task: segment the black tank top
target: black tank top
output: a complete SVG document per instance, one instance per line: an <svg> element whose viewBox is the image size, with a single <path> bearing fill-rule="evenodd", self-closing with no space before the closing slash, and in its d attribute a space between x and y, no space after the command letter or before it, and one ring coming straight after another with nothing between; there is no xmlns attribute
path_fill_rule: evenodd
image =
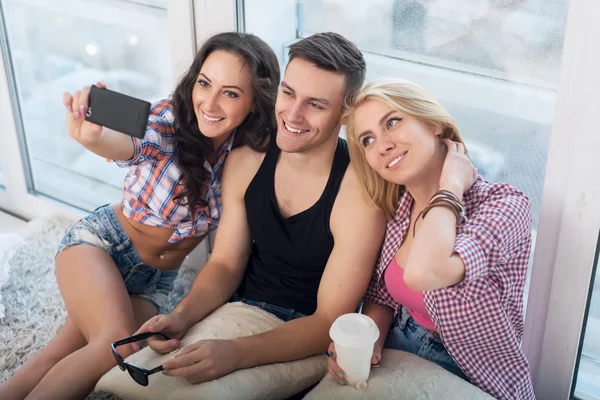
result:
<svg viewBox="0 0 600 400"><path fill-rule="evenodd" d="M275 145L268 151L258 171L246 190L244 198L253 243L245 275L238 290L238 295L247 299L264 302L287 308L309 315L315 312L317 304L317 292L320 281L334 244L334 240L330 228L330 215L345 172L349 163L349 158L346 140L339 138L328 182L319 200L310 208L286 219L281 215L275 194L274 177L280 149Z"/></svg>

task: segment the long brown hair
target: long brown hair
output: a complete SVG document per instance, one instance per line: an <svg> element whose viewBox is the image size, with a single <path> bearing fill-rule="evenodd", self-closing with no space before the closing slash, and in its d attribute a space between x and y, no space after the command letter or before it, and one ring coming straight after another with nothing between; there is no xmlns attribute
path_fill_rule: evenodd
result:
<svg viewBox="0 0 600 400"><path fill-rule="evenodd" d="M173 105L176 122L176 133L174 137L176 145L176 160L183 173L184 191L174 200L189 206L193 216L198 208L206 206L204 195L209 174L204 167L204 161L213 159L216 155L210 141L199 129L192 99L192 92L202 65L211 53L217 50L223 50L241 57L250 71L254 96L254 108L237 129L233 147L247 145L256 151L264 152L275 135L277 127L274 109L280 77L279 65L275 54L268 44L253 34L226 32L211 37L202 45L190 67L178 84L173 95Z"/></svg>

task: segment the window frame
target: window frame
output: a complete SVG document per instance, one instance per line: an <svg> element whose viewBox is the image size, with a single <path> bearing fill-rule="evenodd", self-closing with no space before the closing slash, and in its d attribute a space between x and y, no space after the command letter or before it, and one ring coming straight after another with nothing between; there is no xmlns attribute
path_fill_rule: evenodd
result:
<svg viewBox="0 0 600 400"><path fill-rule="evenodd" d="M74 218L81 217L85 212L68 204L50 198L41 194L33 192L28 159L23 137L24 133L22 126L18 102L14 88L14 76L10 57L10 48L3 42L0 57L0 104L11 105L6 107L0 107L0 128L3 144L0 148L0 163L2 167L4 181L3 186L0 190L0 208L24 219L44 218L54 214L61 213L69 215ZM169 38L174 82L178 79L190 65L195 53L196 39L194 29L194 0L168 0L167 4L168 16L168 24L167 29ZM6 18L1 0L0 1L0 15ZM0 29L6 29L5 25L1 24Z"/></svg>
<svg viewBox="0 0 600 400"><path fill-rule="evenodd" d="M547 165L539 227L525 328L524 349L532 367L536 394L541 399L570 398L588 299L588 291L593 271L600 221L600 181L596 173L600 170L600 162L595 151L600 145L595 110L600 109L600 98L589 93L589 88L600 88L600 77L596 74L600 67L600 54L594 52L590 37L600 37L600 27L596 22L600 16L600 4L592 0L570 0L560 76Z"/></svg>
<svg viewBox="0 0 600 400"><path fill-rule="evenodd" d="M595 149L600 147L600 136L596 132L595 114L600 108L600 99L590 88L600 88L600 53L595 51L594 42L588 38L600 37L600 3L594 0L570 0L560 76L557 92L543 191L538 233L534 254L533 269L526 316L523 349L529 360L537 396L541 399L569 398L571 394L592 273L600 222L600 180L595 172L600 171L600 160L596 158ZM243 29L243 0L234 0L218 2L207 0L168 0L168 30L172 53L174 77L178 78L189 65L195 53L195 48L211 35L218 32ZM0 189L0 208L29 219L43 217L58 212L79 215L79 211L29 192L13 107L0 107L0 130L3 134L0 156L6 190ZM0 104L11 104L4 54L0 54Z"/></svg>
<svg viewBox="0 0 600 400"><path fill-rule="evenodd" d="M600 180L594 181L593 170L600 171L600 162L595 160L594 148L600 148L600 135L595 134L594 109L600 109L600 98L591 95L583 108L579 99L584 98L588 87L600 87L600 77L593 72L600 70L600 53L595 52L590 37L600 37L600 25L593 23L600 18L600 4L592 0L570 0L560 75L554 107L548 106L553 97L550 89L540 87L543 103L537 113L539 118L550 110L554 109L551 136L546 169L530 290L526 314L523 348L530 363L535 390L539 399L569 398L572 387L574 371L596 247L597 234L600 227ZM517 115L522 111L513 104L504 104L508 113ZM566 320L571 328L568 336L562 336L562 326ZM582 211L580 193L587 193L587 204ZM236 9L231 15L239 14L244 1L238 0ZM220 30L237 28L235 20L224 26ZM579 128L574 133L571 121L576 121ZM586 218L574 219L578 212L583 212ZM366 55L367 58L384 57L380 55ZM198 43L207 36L197 35ZM549 316L548 309L553 305L553 312ZM564 282L573 282L565 288ZM558 350L557 341L563 345Z"/></svg>

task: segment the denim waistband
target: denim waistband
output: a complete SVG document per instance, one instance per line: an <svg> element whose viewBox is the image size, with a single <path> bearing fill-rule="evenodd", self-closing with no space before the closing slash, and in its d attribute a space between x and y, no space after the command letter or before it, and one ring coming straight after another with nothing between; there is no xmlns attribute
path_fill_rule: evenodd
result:
<svg viewBox="0 0 600 400"><path fill-rule="evenodd" d="M435 331L430 330L422 326L416 322L406 307L402 306L402 307L396 320L396 325L403 329L407 326L421 334L423 336L429 336L433 338L440 338L440 335Z"/></svg>
<svg viewBox="0 0 600 400"><path fill-rule="evenodd" d="M112 207L112 204L106 204L95 209L92 213L96 215L106 227L109 227L120 234L127 235Z"/></svg>
<svg viewBox="0 0 600 400"><path fill-rule="evenodd" d="M298 318L305 317L306 315L295 310L296 309L287 308L264 302L260 301L252 300L241 297L235 293L229 301L230 302L235 302L240 301L246 304L258 307L265 311L275 315L280 319L286 322Z"/></svg>

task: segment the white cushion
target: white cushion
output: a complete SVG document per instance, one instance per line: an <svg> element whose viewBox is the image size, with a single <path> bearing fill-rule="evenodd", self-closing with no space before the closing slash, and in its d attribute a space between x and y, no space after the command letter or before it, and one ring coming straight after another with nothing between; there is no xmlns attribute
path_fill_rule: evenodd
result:
<svg viewBox="0 0 600 400"><path fill-rule="evenodd" d="M116 367L103 376L96 386L95 390L109 392L114 394L125 400L134 399L155 400L217 399L222 400L285 399L318 382L327 372L326 356L319 355L292 362L271 364L237 371L216 380L197 385L191 385L184 378L166 376L160 373L149 376L149 385L145 387L139 385L125 372ZM189 330L182 341L182 347L203 339L229 339L261 333L273 329L284 322L271 314L260 309L240 302L225 304ZM150 370L171 358L176 354L159 355L148 347L126 358L128 362Z"/></svg>
<svg viewBox="0 0 600 400"><path fill-rule="evenodd" d="M386 400L407 399L482 400L493 400L493 398L475 386L454 375L437 365L413 354L396 350L384 349L380 368L372 368L366 391L361 391L351 386L341 386L328 375L311 391L303 398L307 400L364 400L369 399Z"/></svg>

